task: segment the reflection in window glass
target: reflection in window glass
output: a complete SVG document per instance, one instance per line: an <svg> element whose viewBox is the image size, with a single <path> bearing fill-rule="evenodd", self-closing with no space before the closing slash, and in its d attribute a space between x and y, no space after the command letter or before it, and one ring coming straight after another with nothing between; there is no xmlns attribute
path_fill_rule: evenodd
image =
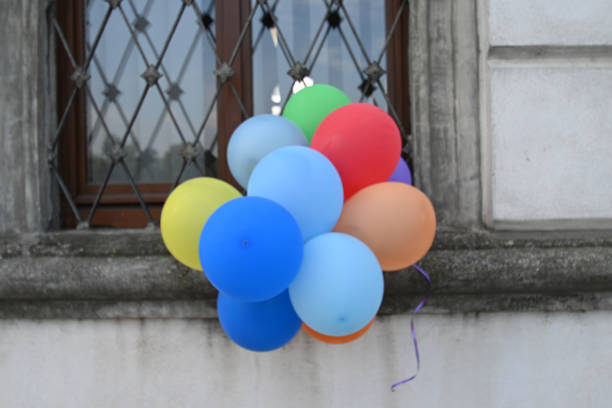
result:
<svg viewBox="0 0 612 408"><path fill-rule="evenodd" d="M120 12L113 12L102 35L89 71L91 94L103 117L98 115L92 102L87 100L87 132L88 182L99 185L104 179L110 165L109 155L114 144L120 143L136 110L147 83L139 76L148 68ZM159 70L162 76L158 81L179 128L187 143L193 143L201 127L205 113L212 101L216 88L214 53L193 12L188 8L181 18ZM125 161L137 183L173 183L183 164L181 153L184 145L157 88L151 87L135 119L124 148ZM133 28L137 41L149 64L156 63L181 7L181 1L123 1L122 7ZM86 32L87 48L91 47L102 24L109 3L103 0L93 0L88 3L86 19ZM204 169L203 151L211 148L217 131L216 106L199 139L198 164ZM120 168L112 172L110 183L125 183L129 180ZM201 175L194 166L188 166L182 179ZM198 1L201 10L209 10L209 1Z"/></svg>
<svg viewBox="0 0 612 408"><path fill-rule="evenodd" d="M340 26L346 39L345 43L338 29L331 29L318 56L314 62L312 70L302 83L295 83L287 73L291 67L282 51L279 36L279 28L295 60L304 62L318 29L326 15L327 7L323 1L298 0L282 0L275 3L274 13L277 25L260 33L265 21L263 10L258 11L252 27L252 40L255 47L253 57L254 114L269 113L280 114L289 94L313 83L328 83L341 89L355 102L360 101L361 93L359 86L362 82L362 78L349 52L350 47L360 71L365 69L368 64L343 14ZM370 0L344 0L343 2L370 60L376 60L385 43L385 11L384 2L374 2ZM374 103L386 110L385 100L377 88L365 102ZM310 67L316 55L317 45L309 56L306 66ZM386 67L386 62L384 57L381 62L382 69ZM382 76L381 80L386 87L386 77ZM327 29L329 24L325 23L322 35Z"/></svg>

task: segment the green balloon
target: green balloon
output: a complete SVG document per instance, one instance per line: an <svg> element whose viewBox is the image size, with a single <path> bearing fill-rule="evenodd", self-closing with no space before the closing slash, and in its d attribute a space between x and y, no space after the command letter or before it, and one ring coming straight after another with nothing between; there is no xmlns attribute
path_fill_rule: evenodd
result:
<svg viewBox="0 0 612 408"><path fill-rule="evenodd" d="M338 108L351 103L349 97L342 91L330 85L324 84L315 84L301 90L292 96L288 101L283 112L283 116L296 124L304 133L310 143L317 127L326 116Z"/></svg>

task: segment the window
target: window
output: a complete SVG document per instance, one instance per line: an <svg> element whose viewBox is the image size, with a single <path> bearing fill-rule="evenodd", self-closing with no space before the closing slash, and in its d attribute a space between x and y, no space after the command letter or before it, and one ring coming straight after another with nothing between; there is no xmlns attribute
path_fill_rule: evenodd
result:
<svg viewBox="0 0 612 408"><path fill-rule="evenodd" d="M50 153L53 157L51 168L61 190L64 227L143 227L157 221L166 196L176 184L188 178L205 175L232 181L226 162L225 151L231 133L240 122L254 114L267 113L280 114L290 94L314 82L331 83L344 91L354 100L378 104L395 118L405 139L409 123L407 60L408 49L407 0L389 0L380 4L366 0L323 1L287 0L268 1L158 0L74 0L57 2L52 19L56 34L58 124Z"/></svg>

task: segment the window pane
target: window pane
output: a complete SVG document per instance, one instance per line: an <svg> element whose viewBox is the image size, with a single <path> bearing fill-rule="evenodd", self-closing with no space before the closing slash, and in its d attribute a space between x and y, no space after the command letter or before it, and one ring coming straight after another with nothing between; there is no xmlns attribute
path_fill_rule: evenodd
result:
<svg viewBox="0 0 612 408"><path fill-rule="evenodd" d="M278 2L271 1L276 19L276 26L269 29L263 23L270 23L262 9L258 10L252 26L252 39L254 47L253 62L254 114L269 113L279 114L291 92L299 90L304 84L319 83L328 83L342 89L354 102L361 101L362 94L359 88L365 77L362 72L373 61L377 60L385 42L385 11L384 2L373 2L369 0L343 0L346 10L367 55L366 59L343 11L339 9L340 23L339 28L331 28L323 41L323 38L330 25L326 22L311 52L309 52L319 27L326 16L327 7L324 1L295 0L283 0ZM293 87L293 79L287 72L291 66L283 52L279 29L286 42L290 53L295 61L304 62L307 56L306 66L312 69L309 75L300 83ZM386 110L386 104L378 86L370 96L362 101L376 104ZM380 64L382 68L386 68L386 59L382 58ZM381 81L386 88L386 76L382 76ZM256 5L257 1L252 1L252 8ZM317 52L322 41L323 47ZM337 7L332 4L332 12Z"/></svg>
<svg viewBox="0 0 612 408"><path fill-rule="evenodd" d="M139 110L138 106L146 87L146 81L141 77L148 65L155 65L171 32L183 3L178 1L129 0L121 3L125 18L119 10L114 10L104 28L89 71L91 77L89 84L93 101L88 99L87 112L88 182L98 184L103 181L110 166L112 149L126 138L123 154L127 165L136 183L173 183L182 169L185 143L194 143L197 138L198 165L205 170L204 151L213 148L217 132L216 105L199 136L206 112L212 102L216 89L214 45L212 36L207 35L198 20L194 7L187 7L182 15L158 70L161 76L158 83L168 105L164 101L155 85L148 90ZM109 3L103 0L89 1L86 18L86 38L88 50L92 47L103 22ZM112 172L110 183L127 183L127 174L119 167ZM212 0L198 1L199 10L214 17ZM192 164L185 169L182 179L202 175L197 167ZM133 125L127 137L128 124L133 120ZM175 118L174 123L167 107Z"/></svg>

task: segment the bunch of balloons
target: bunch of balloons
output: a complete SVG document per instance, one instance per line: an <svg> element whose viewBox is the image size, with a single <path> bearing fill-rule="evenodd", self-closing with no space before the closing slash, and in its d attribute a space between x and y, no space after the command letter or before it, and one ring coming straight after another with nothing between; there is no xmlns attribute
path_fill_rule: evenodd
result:
<svg viewBox="0 0 612 408"><path fill-rule="evenodd" d="M331 86L321 84L305 88L291 97L282 116L258 115L243 122L231 136L227 153L229 167L235 179L247 192L246 197L229 184L213 178L195 178L181 184L168 197L161 214L161 231L164 242L171 254L186 266L203 271L208 279L219 291L217 306L221 327L234 342L248 350L267 351L281 347L292 339L301 327L314 338L329 343L346 343L363 335L373 323L383 297L383 271L393 271L413 265L426 254L433 242L436 224L433 206L425 194L413 187L409 168L400 156L401 142L399 130L391 117L377 106L352 102L343 92Z"/></svg>

